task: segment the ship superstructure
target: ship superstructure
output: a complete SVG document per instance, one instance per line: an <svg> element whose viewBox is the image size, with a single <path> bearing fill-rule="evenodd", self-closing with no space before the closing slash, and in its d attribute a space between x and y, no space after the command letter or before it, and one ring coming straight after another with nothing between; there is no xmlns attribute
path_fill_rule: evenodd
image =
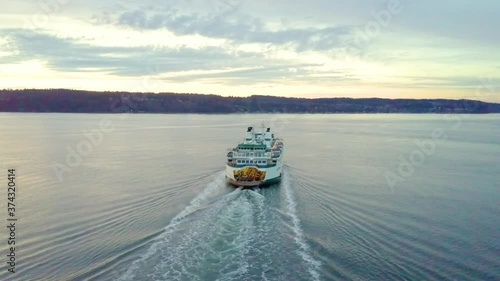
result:
<svg viewBox="0 0 500 281"><path fill-rule="evenodd" d="M248 127L244 141L240 143L234 148L229 149L227 154L226 173L226 179L232 184L236 186L248 187L272 184L281 180L282 172L284 148L284 144L282 139L276 138L269 127L263 127L264 131L256 132L253 127Z"/></svg>

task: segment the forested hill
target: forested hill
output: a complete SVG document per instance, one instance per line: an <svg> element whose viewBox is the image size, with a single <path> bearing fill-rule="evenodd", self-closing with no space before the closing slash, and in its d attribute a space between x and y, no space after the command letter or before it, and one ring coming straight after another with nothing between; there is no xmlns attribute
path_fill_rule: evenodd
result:
<svg viewBox="0 0 500 281"><path fill-rule="evenodd" d="M120 113L124 112L147 113L500 113L500 104L466 100L428 99L392 99L370 98L355 99L349 98L322 98L314 99L277 97L271 96L225 97L214 95L162 93L158 94L150 93L98 92L59 89L41 90L28 90L0 90L0 112L56 112L79 113Z"/></svg>

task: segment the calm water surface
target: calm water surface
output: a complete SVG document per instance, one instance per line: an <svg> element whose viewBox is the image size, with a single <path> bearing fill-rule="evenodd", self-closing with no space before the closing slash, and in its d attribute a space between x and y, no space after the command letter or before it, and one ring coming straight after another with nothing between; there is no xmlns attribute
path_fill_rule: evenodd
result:
<svg viewBox="0 0 500 281"><path fill-rule="evenodd" d="M0 280L500 280L500 115L278 115L103 115L81 114L5 114L0 114L0 184L7 187L7 168L17 169L17 274L6 272L7 230L2 228ZM280 184L264 189L237 191L224 183L225 150L242 140L247 124L272 123L277 134L285 138L285 178ZM84 133L98 129L100 122L110 122L114 130L103 133L102 140L94 136L95 145L89 145ZM0 197L2 217L6 217L6 191ZM74 155L78 149L85 152L81 157Z"/></svg>

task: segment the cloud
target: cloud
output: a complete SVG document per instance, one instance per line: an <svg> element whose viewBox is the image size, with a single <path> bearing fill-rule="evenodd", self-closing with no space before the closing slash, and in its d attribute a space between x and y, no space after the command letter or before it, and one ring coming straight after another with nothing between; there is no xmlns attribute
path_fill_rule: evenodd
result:
<svg viewBox="0 0 500 281"><path fill-rule="evenodd" d="M500 33L496 30L500 23L500 18L496 15L500 7L500 2L483 0L432 1L399 0L403 7L401 13L393 14L388 25L379 24L379 31L358 47L354 39L376 20L376 16L395 0L308 0L245 1L239 0L149 0L125 2L119 0L101 1L70 1L49 15L48 21L41 29L23 30L25 19L32 20L34 15L44 14L39 1L30 0L21 5L9 0L0 14L0 21L9 23L0 30L0 70L18 77L14 79L6 76L1 82L18 87L24 87L23 77L20 65L38 64L39 68L25 75L44 85L58 82L58 77L49 75L79 72L83 80L106 73L106 78L118 80L152 74L188 89L192 84L202 88L209 84L216 91L228 85L241 92L249 85L266 86L280 84L283 95L295 90L299 84L313 92L317 89L322 93L349 88L358 94L368 89L370 97L378 89L380 93L406 87L407 92L425 90L429 93L471 91L477 86L480 78L492 74L491 88L498 89L498 68Z"/></svg>
<svg viewBox="0 0 500 281"><path fill-rule="evenodd" d="M486 87L491 88L495 88L500 89L500 78L486 77L480 77L458 76L437 77L433 76L408 76L400 78L410 79L415 86L426 87L434 87L439 86L440 88L444 87L459 88L468 88L475 89L476 87L484 85Z"/></svg>
<svg viewBox="0 0 500 281"><path fill-rule="evenodd" d="M280 28L276 30L271 30L261 19L245 14L232 14L228 13L216 14L208 14L192 13L184 14L176 10L170 10L159 12L153 12L145 10L125 11L117 16L116 24L137 29L151 30L160 29L167 29L177 35L192 35L194 34L212 38L222 38L242 43L266 43L278 45L292 44L296 50L327 50L344 47L350 36L354 33L356 26L332 26L320 28L308 27L310 28Z"/></svg>
<svg viewBox="0 0 500 281"><path fill-rule="evenodd" d="M272 66L258 66L250 68L221 71L210 73L203 73L174 75L164 78L172 82L180 82L203 81L211 83L221 83L233 85L250 85L258 83L279 83L284 81L308 83L315 82L322 80L329 80L330 82L342 80L343 81L357 81L358 79L348 76L345 72L339 71L329 71L328 75L315 77L318 73L313 68L323 66L316 64L281 64Z"/></svg>
<svg viewBox="0 0 500 281"><path fill-rule="evenodd" d="M22 30L0 30L0 34L7 36L11 50L14 54L2 58L2 63L16 63L31 60L39 60L45 62L49 68L58 71L84 71L88 69L94 69L112 74L124 76L133 76L148 75L148 69L159 65L163 73L182 71L197 69L216 69L233 66L235 59L244 59L250 55L256 55L242 52L230 53L221 48L213 47L203 47L198 49L186 47L182 48L172 48L148 46L132 47L123 47L97 46L81 42L74 38L64 38L44 33ZM30 33L28 37L24 36L26 32Z"/></svg>
<svg viewBox="0 0 500 281"><path fill-rule="evenodd" d="M78 38L60 37L48 33L14 29L0 29L0 37L6 37L10 54L1 58L0 64L12 64L35 60L41 61L51 70L62 72L102 72L118 76L137 76L154 75L166 80L178 82L183 82L203 80L228 84L249 84L261 82L275 82L283 79L297 81L312 81L326 78L308 79L308 77L318 73L317 68L323 64L299 63L287 60L272 59L263 54L256 52L246 52L222 47L210 47L192 48L185 46L175 48L144 46L127 47L113 46L98 46L82 42ZM331 80L338 79L350 80L343 71L336 72L328 71Z"/></svg>

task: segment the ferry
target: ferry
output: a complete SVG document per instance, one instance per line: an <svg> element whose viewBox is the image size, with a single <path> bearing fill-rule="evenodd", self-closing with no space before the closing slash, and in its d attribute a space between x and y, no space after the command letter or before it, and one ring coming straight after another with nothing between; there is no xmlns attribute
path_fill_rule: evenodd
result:
<svg viewBox="0 0 500 281"><path fill-rule="evenodd" d="M282 139L278 138L271 132L271 128L263 127L260 132L256 132L253 127L248 127L244 141L239 143L235 148L230 148L227 153L226 174L226 180L231 184L237 187L253 187L264 186L279 182L282 177L282 173L284 150L284 144Z"/></svg>

